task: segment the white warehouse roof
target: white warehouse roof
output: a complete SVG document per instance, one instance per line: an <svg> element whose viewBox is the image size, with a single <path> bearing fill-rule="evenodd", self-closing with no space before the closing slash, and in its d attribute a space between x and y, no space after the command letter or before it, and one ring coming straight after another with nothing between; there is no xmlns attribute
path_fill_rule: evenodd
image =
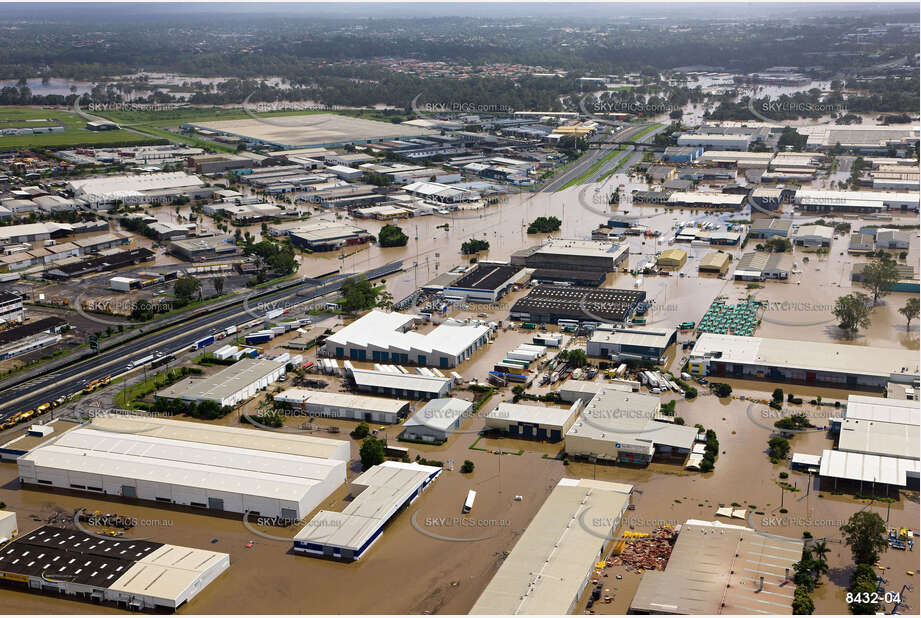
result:
<svg viewBox="0 0 921 618"><path fill-rule="evenodd" d="M848 419L860 419L870 421L904 424L917 426L921 425L921 407L917 401L885 398L850 394L848 398L847 407L843 416Z"/></svg>
<svg viewBox="0 0 921 618"><path fill-rule="evenodd" d="M197 176L188 174L184 172L168 172L151 174L110 176L71 180L68 185L77 197L86 196L100 198L112 196L138 195L144 192L195 186L203 186L204 182Z"/></svg>
<svg viewBox="0 0 921 618"><path fill-rule="evenodd" d="M899 486L905 486L909 476L918 477L921 472L921 461L907 459L834 450L823 450L821 459L820 476L857 481L873 482Z"/></svg>
<svg viewBox="0 0 921 618"><path fill-rule="evenodd" d="M337 345L362 347L371 346L381 349L396 349L408 353L414 349L429 354L435 352L457 357L490 331L489 326L475 326L448 324L441 324L427 334L402 331L414 322L414 316L394 312L390 313L374 310L326 338L326 349L330 350Z"/></svg>
<svg viewBox="0 0 921 618"><path fill-rule="evenodd" d="M510 615L517 614L553 614L562 615L570 613L599 556L599 548L606 540L615 538L614 533L627 506L633 487L629 485L585 479L562 478L553 490L472 608L470 614Z"/></svg>
<svg viewBox="0 0 921 618"><path fill-rule="evenodd" d="M242 448L301 456L348 461L350 457L349 441L325 438L308 435L279 432L257 431L252 429L231 427L196 422L180 421L163 418L121 415L95 417L89 427L114 433L131 433L160 438L171 439L231 448Z"/></svg>
<svg viewBox="0 0 921 618"><path fill-rule="evenodd" d="M289 388L274 396L275 401L288 403L347 408L359 410L374 411L395 414L399 414L408 402L403 400L378 397L365 396L348 393L318 391L300 388Z"/></svg>
<svg viewBox="0 0 921 618"><path fill-rule="evenodd" d="M565 427L568 422L577 411L575 404L569 408L518 404L501 401L495 409L488 414L486 418L506 422L526 423L551 427Z"/></svg>
<svg viewBox="0 0 921 618"><path fill-rule="evenodd" d="M387 461L369 469L352 481L353 485L365 487L341 512L321 511L294 537L296 546L300 543L311 543L337 547L358 552L391 517L428 481L441 473L441 468L411 463Z"/></svg>
<svg viewBox="0 0 921 618"><path fill-rule="evenodd" d="M888 377L891 373L903 373L902 369L906 368L908 372L917 375L919 364L917 351L797 340L791 340L709 333L702 333L692 349L692 357L720 354L717 361L757 366L772 366L784 368L836 372L847 372L856 374Z"/></svg>
<svg viewBox="0 0 921 618"><path fill-rule="evenodd" d="M466 415L471 409L473 404L469 401L457 398L439 398L427 402L422 408L417 411L403 424L404 430L408 427L423 426L442 431L446 431L457 421Z"/></svg>
<svg viewBox="0 0 921 618"><path fill-rule="evenodd" d="M59 470L126 479L299 502L312 487L339 477L344 480L346 463L340 460L306 457L240 448L233 448L126 433L116 433L81 427L65 433L58 439L37 448L18 459L21 476L34 481L42 480L44 471Z"/></svg>

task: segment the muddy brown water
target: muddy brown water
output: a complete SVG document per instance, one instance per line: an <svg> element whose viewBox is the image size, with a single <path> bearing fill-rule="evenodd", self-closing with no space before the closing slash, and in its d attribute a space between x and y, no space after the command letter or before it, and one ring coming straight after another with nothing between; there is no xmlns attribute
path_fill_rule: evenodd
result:
<svg viewBox="0 0 921 618"><path fill-rule="evenodd" d="M720 441L720 457L712 474L689 473L673 465L656 463L644 469L573 462L567 466L554 457L561 446L506 439L483 439L471 450L477 435L459 432L442 446L406 444L412 454L455 463L423 495L392 521L374 547L358 563L342 564L291 554L290 543L267 540L248 531L239 520L139 503L126 503L19 487L14 464L0 464L0 499L17 512L22 533L39 526L30 516L46 517L54 509L98 509L162 523L133 533L155 540L231 553L231 568L178 613L467 613L559 477L587 477L635 484L635 511L628 511L626 525L643 532L662 522L682 522L690 518L713 520L719 505L737 503L755 513L750 524L770 532L799 538L804 530L829 541L831 571L814 595L818 613L842 613L851 559L837 527L858 509L870 509L889 519L889 527L918 527L918 492L900 492L899 500L889 506L808 487L807 475L787 471L800 491L783 493L785 513L780 513L781 491L776 482L784 465L771 465L765 453L771 430L751 420L748 401L716 398L703 393L696 402L678 401L676 413L688 422L714 428ZM853 340L845 339L830 320L829 306L837 296L851 291L848 262L864 260L844 255L847 235L842 235L824 260L796 249L794 259L802 271L789 282L766 282L761 289L748 289L746 284L697 274L696 264L709 249L689 247L685 276L644 277L644 288L655 302L648 323L667 327L686 320L698 321L716 295L733 302L753 293L772 302L773 308L755 334L763 336L918 349L918 325L908 332L897 311L909 294L891 294L873 311L873 325ZM306 256L300 273L336 270L362 270L401 258L407 270L387 278L387 287L398 300L434 276L468 260L459 254L459 244L472 236L489 240L492 248L482 258L502 259L545 238L525 234L526 223L541 215L563 215L562 237L584 237L607 217L579 206L577 188L551 194L508 196L502 206L455 221L435 216L400 221L412 242L405 248L365 247L339 261L338 255ZM6 613L110 613L110 608L2 589L0 599ZM519 343L530 340L533 331L500 331L497 339L457 369L463 375L484 381L491 366ZM903 584L915 584L918 561L914 552L890 551L881 558L888 590L899 591ZM640 576L611 568L603 582L615 595L614 603L594 605L596 613L624 613ZM664 233L696 213L651 207L628 209ZM643 263L668 244L630 236L631 266ZM792 441L794 452L819 453L833 443L823 432L795 436ZM774 383L733 381L734 395L768 400ZM803 398L846 399L847 391L780 385ZM473 526L456 521L468 489L478 491ZM512 395L507 388L495 395L478 416L467 421L461 429L472 432L483 425L482 415ZM509 306L523 290L487 311L489 320L507 320ZM633 287L633 278L623 273L609 276L606 287ZM345 440L354 421L323 421L319 424L340 426L342 434L321 434ZM345 487L326 500L322 508L342 509ZM474 474L464 476L458 471L465 458L475 462ZM904 594L912 613L917 613L918 591ZM913 233L909 261L918 262L917 233ZM677 370L686 354L678 349L670 366ZM384 222L359 222L374 233ZM399 425L381 431L394 441ZM495 450L524 451L521 455L495 455ZM240 422L235 414L220 421L229 424ZM473 392L458 391L458 395L474 400ZM352 456L357 459L358 443L352 440ZM353 461L349 479L360 473ZM316 358L316 350L309 350L304 357ZM330 391L340 386L328 378ZM448 232L435 226L448 222Z"/></svg>
<svg viewBox="0 0 921 618"><path fill-rule="evenodd" d="M424 494L393 520L375 546L358 563L342 564L291 554L290 544L261 538L244 528L240 520L138 503L99 500L92 497L18 488L13 464L0 464L0 499L18 514L23 533L39 525L29 515L47 516L54 507L71 511L79 507L117 513L159 523L131 533L161 541L231 553L231 568L179 613L466 613L561 476L634 483L636 509L625 514L624 527L645 532L662 523L681 523L690 518L714 520L717 507L737 503L752 514L748 524L765 532L798 538L806 531L829 542L831 571L814 595L818 613L845 613L844 597L851 559L838 528L853 512L863 508L879 513L893 527L916 527L919 515L917 492L902 492L898 501L888 506L808 487L808 475L787 471L799 491L783 493L785 513L780 513L781 491L775 481L786 466L770 464L765 451L771 431L752 421L748 411L752 402L703 395L695 402L678 401L678 412L689 424L700 423L717 431L721 454L712 474L689 473L671 464L655 463L643 469L575 462L566 466L555 457L561 446L513 439L481 439L467 433L456 434L442 447L401 443L414 455L455 462ZM97 611L74 601L1 590L0 597L11 610L24 613ZM614 603L594 606L597 613L623 613L628 605L640 576L615 566L602 581L614 594ZM899 590L916 579L905 572L918 569L916 553L890 550L881 557L888 590ZM815 453L833 444L823 431L793 437L793 451ZM467 420L460 429L473 432L483 426L482 416L510 394L507 390L494 395L479 416ZM767 400L769 394L760 383L735 384L736 393ZM474 512L463 518L459 511L469 488L478 491ZM347 490L343 488L328 498L320 508L340 510ZM460 474L459 467L466 458L476 463L473 475ZM267 530L274 535L294 536L295 528ZM914 608L918 601L916 592L908 592L905 600ZM384 430L392 442L398 425ZM524 453L520 455L495 455L496 450ZM352 455L357 458L358 442L352 441ZM355 422L339 421L344 430ZM473 525L460 523L460 519L475 520Z"/></svg>

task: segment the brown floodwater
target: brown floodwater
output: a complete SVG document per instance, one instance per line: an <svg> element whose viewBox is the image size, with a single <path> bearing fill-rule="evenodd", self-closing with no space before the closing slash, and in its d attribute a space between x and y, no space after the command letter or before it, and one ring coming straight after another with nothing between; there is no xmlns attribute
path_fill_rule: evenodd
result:
<svg viewBox="0 0 921 618"><path fill-rule="evenodd" d="M768 406L736 398L720 400L703 392L696 402L677 401L677 413L689 424L699 423L716 430L721 448L715 471L707 474L689 473L674 465L656 463L644 469L573 462L566 466L556 456L561 446L505 438L476 440L483 415L512 394L502 389L443 446L406 444L411 454L454 463L422 496L391 522L376 545L358 563L342 564L291 554L291 544L254 535L236 518L223 518L185 510L19 488L15 465L0 463L0 500L18 514L20 531L29 532L56 509L100 509L158 523L131 532L160 541L231 553L231 568L178 613L467 613L560 477L590 477L634 484L636 511L628 511L626 525L642 532L662 522L682 522L689 518L714 520L717 507L735 502L750 510L749 525L773 533L799 538L804 530L829 541L831 571L814 595L818 613L842 613L851 559L837 527L858 509L879 512L891 527L916 527L919 517L918 492L901 492L896 503L867 502L810 487L807 475L787 471L799 491L783 493L785 513L780 513L782 492L776 481L784 466L771 464L765 452L771 429L753 420ZM844 235L824 260L795 250L794 259L802 271L789 282L766 282L761 289L748 289L746 284L697 274L697 261L712 249L683 247L689 254L684 276L645 276L643 287L655 302L648 321L652 325L672 326L686 320L698 321L717 295L733 302L753 294L772 302L756 335L911 349L918 348L918 326L907 332L897 311L909 294L891 294L873 311L873 325L853 340L843 340L829 315L835 296L851 292ZM553 194L522 194L507 197L501 205L456 221L433 215L399 222L411 239L409 247L386 249L367 245L339 261L338 254L304 256L301 274L346 270L359 271L402 258L406 271L387 277L387 287L398 300L438 274L468 260L459 253L459 244L472 237L488 240L492 247L480 257L497 260L545 238L525 234L525 225L538 216L557 215L563 220L562 237L584 238L607 217L580 205L578 187ZM67 600L0 589L0 602L7 613L95 613L117 611ZM465 377L484 381L493 364L534 332L500 330L497 339L457 369ZM640 577L611 567L603 584L615 594L614 603L594 605L596 613L624 613ZM916 579L905 572L919 569L914 552L883 553L887 590L897 591ZM644 216L644 223L665 233L698 213L631 206L621 209ZM669 244L628 236L633 267L645 262ZM792 438L794 452L817 453L833 444L825 432L812 432ZM735 396L768 400L774 383L732 381ZM780 385L804 398L846 399L847 391ZM317 432L344 440L355 422L321 419ZM478 491L472 526L456 520L468 489ZM507 320L508 308L525 290L504 298L496 309L482 308L490 320ZM633 288L632 276L612 273L605 286ZM346 487L329 497L321 508L342 509ZM917 613L918 591L904 594L912 612ZM476 465L471 476L458 472L466 458ZM918 262L918 241L913 234L909 262ZM400 426L388 426L381 432L393 441ZM677 369L685 356L677 349L670 367ZM296 529L271 530L277 536L294 536ZM384 223L359 221L374 233ZM325 434L329 425L340 427L342 434ZM458 389L458 395L474 400L476 394ZM330 390L339 390L339 383L327 377ZM358 443L352 440L352 456L357 459ZM220 422L239 423L237 414ZM307 359L317 356L314 348L304 353ZM349 479L361 472L353 463ZM496 450L522 454L495 455Z"/></svg>

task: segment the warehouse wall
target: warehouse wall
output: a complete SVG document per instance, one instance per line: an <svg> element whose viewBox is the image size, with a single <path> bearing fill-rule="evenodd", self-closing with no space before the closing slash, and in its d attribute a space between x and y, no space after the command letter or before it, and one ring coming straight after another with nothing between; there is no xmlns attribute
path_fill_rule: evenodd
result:
<svg viewBox="0 0 921 618"><path fill-rule="evenodd" d="M131 479L118 476L88 474L59 469L33 467L33 472L28 471L20 464L20 475L24 483L46 486L100 495L123 496L123 486L135 487L136 494L133 498L164 504L174 504L206 509L210 499L223 500L223 512L242 513L246 511L258 511L261 515L269 517L282 516L282 509L290 509L302 518L345 482L346 464L343 460L328 478L305 488L305 494L299 502L184 486L174 484ZM102 488L98 492L90 488ZM39 479L50 483L39 483Z"/></svg>

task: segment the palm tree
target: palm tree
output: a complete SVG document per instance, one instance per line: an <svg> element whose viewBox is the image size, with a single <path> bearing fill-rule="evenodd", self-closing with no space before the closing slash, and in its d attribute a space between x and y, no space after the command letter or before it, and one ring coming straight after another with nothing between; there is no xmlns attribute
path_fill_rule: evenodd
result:
<svg viewBox="0 0 921 618"><path fill-rule="evenodd" d="M828 572L829 566L826 557L830 550L827 546L825 541L817 541L812 548L812 552L815 557L812 564L812 568L815 574L816 583L822 575Z"/></svg>

